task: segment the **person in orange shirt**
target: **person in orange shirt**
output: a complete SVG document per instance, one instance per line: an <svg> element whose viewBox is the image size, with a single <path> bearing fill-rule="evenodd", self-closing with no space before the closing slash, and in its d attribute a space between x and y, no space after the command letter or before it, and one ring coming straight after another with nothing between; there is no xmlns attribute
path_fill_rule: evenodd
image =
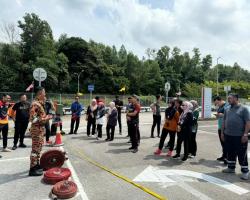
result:
<svg viewBox="0 0 250 200"><path fill-rule="evenodd" d="M3 152L10 152L11 150L7 148L8 136L8 128L9 130L8 121L8 117L10 110L10 102L9 104L11 97L8 95L3 93L2 100L0 100L0 132L2 132L3 140Z"/></svg>
<svg viewBox="0 0 250 200"><path fill-rule="evenodd" d="M166 138L169 132L170 137L169 152L168 150L167 156L172 156L172 152L174 147L175 139L176 132L179 119L179 113L175 107L175 103L174 101L170 101L169 106L165 111L165 122L162 132L158 149L154 152L155 155L159 155L162 153L162 149Z"/></svg>

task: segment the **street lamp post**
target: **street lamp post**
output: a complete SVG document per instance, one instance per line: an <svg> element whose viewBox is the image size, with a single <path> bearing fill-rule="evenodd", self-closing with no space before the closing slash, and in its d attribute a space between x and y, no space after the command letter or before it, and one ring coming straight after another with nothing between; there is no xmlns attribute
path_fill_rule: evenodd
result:
<svg viewBox="0 0 250 200"><path fill-rule="evenodd" d="M75 73L77 75L78 79L78 94L79 92L79 81L81 73L85 71L83 69L79 74Z"/></svg>
<svg viewBox="0 0 250 200"><path fill-rule="evenodd" d="M218 90L219 78L218 65L219 58L220 60L221 58L222 57L218 57L217 60L217 68L216 66L217 72L217 97L219 94Z"/></svg>

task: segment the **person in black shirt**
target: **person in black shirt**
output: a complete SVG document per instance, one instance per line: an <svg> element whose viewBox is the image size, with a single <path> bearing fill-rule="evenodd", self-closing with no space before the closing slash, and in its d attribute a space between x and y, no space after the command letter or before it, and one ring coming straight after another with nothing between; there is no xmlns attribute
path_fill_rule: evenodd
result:
<svg viewBox="0 0 250 200"><path fill-rule="evenodd" d="M46 99L45 104L45 109L46 115L51 115L55 114L55 108L52 101L50 99ZM52 141L49 140L50 136L51 136L51 132L50 121L48 120L45 125L46 133L46 145L52 145Z"/></svg>
<svg viewBox="0 0 250 200"><path fill-rule="evenodd" d="M138 102L138 97L135 95L133 95L131 99L132 106L127 114L128 127L128 131L131 139L132 145L129 149L134 151L131 152L135 153L138 152L138 147L140 138L140 134L138 133L139 129L139 121L140 105Z"/></svg>
<svg viewBox="0 0 250 200"><path fill-rule="evenodd" d="M180 116L177 129L178 135L177 140L176 155L172 157L175 159L180 157L182 143L184 142L184 155L182 159L182 161L186 161L188 159L189 147L189 140L191 133L192 135L193 116L192 110L193 106L190 102L186 101L184 101L181 106L181 107L183 111L181 115Z"/></svg>
<svg viewBox="0 0 250 200"><path fill-rule="evenodd" d="M13 119L15 123L15 129L14 140L14 144L12 150L16 150L18 141L19 139L19 147L24 148L27 146L24 143L24 139L25 133L27 129L29 122L29 118L30 104L27 100L27 98L25 94L21 94L20 97L20 101L13 106L12 110L16 112L16 114L14 118Z"/></svg>
<svg viewBox="0 0 250 200"><path fill-rule="evenodd" d="M118 118L119 128L119 132L120 136L122 134L122 130L121 115L121 111L123 107L123 101L120 100L118 95L117 97L116 95L116 99L114 101L116 108L118 112Z"/></svg>

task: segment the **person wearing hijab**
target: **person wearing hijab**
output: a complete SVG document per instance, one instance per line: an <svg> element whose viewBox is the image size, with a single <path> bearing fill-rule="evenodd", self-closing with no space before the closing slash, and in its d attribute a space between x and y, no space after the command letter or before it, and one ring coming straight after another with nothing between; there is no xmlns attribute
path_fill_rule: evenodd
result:
<svg viewBox="0 0 250 200"><path fill-rule="evenodd" d="M93 99L91 103L88 107L86 116L87 124L87 134L89 138L90 136L90 131L92 125L92 136L94 136L95 135L96 125L97 107L98 108L97 104L96 99Z"/></svg>
<svg viewBox="0 0 250 200"><path fill-rule="evenodd" d="M184 155L182 159L182 161L186 161L188 159L189 147L189 138L191 134L192 131L193 117L192 109L193 107L191 103L187 101L184 101L181 106L181 107L183 111L179 119L177 130L178 134L176 151L176 155L172 157L175 158L173 159L180 158L180 155L182 142L184 142Z"/></svg>
<svg viewBox="0 0 250 200"><path fill-rule="evenodd" d="M98 141L101 137L102 139L102 126L104 125L105 113L105 106L103 102L99 102L99 104L97 110L97 118L96 116L97 130L98 134L96 138Z"/></svg>
<svg viewBox="0 0 250 200"><path fill-rule="evenodd" d="M174 101L170 101L169 106L165 111L165 122L162 132L160 140L159 147L154 153L155 155L159 155L162 153L162 149L166 138L169 132L170 138L170 143L169 150L167 156L172 156L172 152L174 147L176 131L177 129L177 125L179 121L179 113L176 109L175 106Z"/></svg>
<svg viewBox="0 0 250 200"><path fill-rule="evenodd" d="M107 136L106 141L113 141L114 137L115 127L117 124L118 112L117 110L114 102L110 102L109 107L110 107L109 110L107 118L107 123L106 130Z"/></svg>
<svg viewBox="0 0 250 200"><path fill-rule="evenodd" d="M193 106L192 113L193 111L193 119L192 130L189 140L190 138L189 144L189 148L190 158L194 158L196 155L197 149L197 145L196 138L198 127L199 110L199 106L197 101L193 100L190 101L190 102Z"/></svg>

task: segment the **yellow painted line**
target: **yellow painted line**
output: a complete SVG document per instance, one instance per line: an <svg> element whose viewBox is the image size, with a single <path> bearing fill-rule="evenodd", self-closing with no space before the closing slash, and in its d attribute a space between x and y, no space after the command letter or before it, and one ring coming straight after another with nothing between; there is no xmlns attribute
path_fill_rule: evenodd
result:
<svg viewBox="0 0 250 200"><path fill-rule="evenodd" d="M77 148L72 148L72 146L70 145L72 150L73 149L75 149L79 156L80 157L85 160L97 167L119 178L129 183L145 192L151 195L157 199L162 200L168 200L168 199L160 195L148 188L134 182L128 178L115 172L100 164L94 161L87 156L80 150Z"/></svg>

